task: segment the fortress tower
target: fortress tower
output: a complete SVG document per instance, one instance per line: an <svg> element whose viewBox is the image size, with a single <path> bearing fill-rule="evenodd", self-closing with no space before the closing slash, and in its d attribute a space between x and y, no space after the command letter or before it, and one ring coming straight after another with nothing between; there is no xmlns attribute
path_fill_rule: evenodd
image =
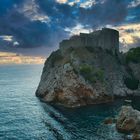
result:
<svg viewBox="0 0 140 140"><path fill-rule="evenodd" d="M98 30L88 34L82 33L81 32L79 36L76 36L72 37L68 40L63 40L60 44L60 49L63 49L64 50L68 48L69 47L84 47L88 46L93 47L99 47L105 50L109 50L110 51L114 54L119 52L119 32L117 30L106 28L101 29L103 30Z"/></svg>

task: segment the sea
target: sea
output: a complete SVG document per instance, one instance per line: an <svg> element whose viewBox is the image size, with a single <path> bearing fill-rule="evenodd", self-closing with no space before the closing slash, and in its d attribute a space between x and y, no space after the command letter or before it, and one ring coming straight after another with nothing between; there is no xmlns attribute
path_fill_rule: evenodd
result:
<svg viewBox="0 0 140 140"><path fill-rule="evenodd" d="M124 102L124 100L117 100L112 103L96 105L91 105L84 107L71 109L69 108L65 108L61 106L52 106L48 104L42 102L35 96L35 92L39 83L43 67L43 65L0 65L0 140L124 140L125 136L122 134L120 134L116 131L115 124L107 125L104 124L104 120L111 117L115 118ZM140 109L140 100L138 98L132 100L134 108Z"/></svg>

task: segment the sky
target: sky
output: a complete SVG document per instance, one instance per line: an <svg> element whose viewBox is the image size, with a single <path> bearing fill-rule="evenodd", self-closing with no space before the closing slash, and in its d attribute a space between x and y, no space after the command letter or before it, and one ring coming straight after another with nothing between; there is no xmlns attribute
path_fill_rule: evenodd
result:
<svg viewBox="0 0 140 140"><path fill-rule="evenodd" d="M43 64L45 62L45 58L44 57L36 56L25 56L20 54L7 52L0 52L0 65L4 64L8 65L9 64Z"/></svg>
<svg viewBox="0 0 140 140"><path fill-rule="evenodd" d="M50 53L58 48L59 42L70 37L72 35L78 34L81 32L85 32L87 33L105 27L114 28L120 32L120 51L126 51L130 48L140 46L140 0L0 0L0 57L2 54L1 52L13 53L28 56L48 57Z"/></svg>

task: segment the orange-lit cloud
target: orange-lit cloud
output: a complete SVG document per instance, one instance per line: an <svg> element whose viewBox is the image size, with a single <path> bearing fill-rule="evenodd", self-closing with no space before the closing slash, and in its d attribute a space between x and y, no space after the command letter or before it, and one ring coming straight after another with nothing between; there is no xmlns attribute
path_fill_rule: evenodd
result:
<svg viewBox="0 0 140 140"><path fill-rule="evenodd" d="M0 64L40 64L44 63L45 59L45 58L42 57L28 56L19 55L15 53L4 52L0 52Z"/></svg>
<svg viewBox="0 0 140 140"><path fill-rule="evenodd" d="M135 38L134 40L135 37L140 38L140 24L130 24L126 25L118 26L117 29L119 30L120 34L120 42L124 42L125 40L126 44L131 44L135 43Z"/></svg>

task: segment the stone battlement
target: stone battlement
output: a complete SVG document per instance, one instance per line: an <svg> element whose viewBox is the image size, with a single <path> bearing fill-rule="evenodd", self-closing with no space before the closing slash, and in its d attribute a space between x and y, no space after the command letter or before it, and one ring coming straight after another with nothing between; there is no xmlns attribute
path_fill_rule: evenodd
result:
<svg viewBox="0 0 140 140"><path fill-rule="evenodd" d="M86 33L80 33L80 35L74 36L69 39L70 40L64 40L61 42L60 43L60 49L64 51L68 48L71 47L84 47L88 46L93 47L99 47L105 50L109 50L113 52L113 54L118 53L119 51L119 32L116 30L108 28L103 28L102 30L98 30L88 34Z"/></svg>

